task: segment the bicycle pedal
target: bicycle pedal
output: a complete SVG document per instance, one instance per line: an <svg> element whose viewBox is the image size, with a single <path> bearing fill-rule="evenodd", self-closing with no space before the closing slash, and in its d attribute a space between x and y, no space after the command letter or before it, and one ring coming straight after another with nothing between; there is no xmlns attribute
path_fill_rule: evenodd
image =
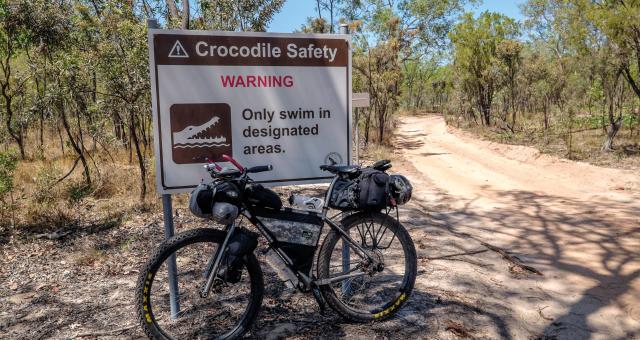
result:
<svg viewBox="0 0 640 340"><path fill-rule="evenodd" d="M315 299L318 304L320 313L323 316L327 315L326 314L326 302L323 297L318 287L314 285L311 290L313 295Z"/></svg>

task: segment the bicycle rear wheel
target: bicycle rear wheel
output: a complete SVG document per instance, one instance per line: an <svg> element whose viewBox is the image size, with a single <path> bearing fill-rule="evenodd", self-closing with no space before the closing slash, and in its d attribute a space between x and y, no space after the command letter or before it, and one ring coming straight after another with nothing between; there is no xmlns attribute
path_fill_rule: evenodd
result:
<svg viewBox="0 0 640 340"><path fill-rule="evenodd" d="M263 276L258 262L253 254L246 255L239 282L229 283L217 278L208 296L203 298L199 292L207 281L206 272L211 259L224 240L226 233L218 230L210 229L194 229L177 235L161 244L140 274L136 292L136 303L138 317L147 336L156 339L236 339L249 330L258 313L262 301L263 291ZM175 255L179 297L179 310L176 316L172 314L169 297L168 267L172 259Z"/></svg>
<svg viewBox="0 0 640 340"><path fill-rule="evenodd" d="M319 279L329 279L349 275L355 275L320 287L323 295L330 307L347 319L359 322L379 321L386 319L398 311L407 300L413 289L417 273L417 261L415 248L408 232L397 220L379 212L371 213L362 212L346 217L341 223L343 228L355 242L359 244L379 265L368 264L352 248L345 254L343 247L344 240L338 232L331 231L324 241L319 255L317 269Z"/></svg>

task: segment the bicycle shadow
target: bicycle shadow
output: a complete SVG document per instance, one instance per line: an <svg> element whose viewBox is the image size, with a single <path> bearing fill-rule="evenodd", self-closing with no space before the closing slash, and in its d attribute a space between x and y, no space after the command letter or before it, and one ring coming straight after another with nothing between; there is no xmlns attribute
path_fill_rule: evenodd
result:
<svg viewBox="0 0 640 340"><path fill-rule="evenodd" d="M306 295L299 295L294 303L290 299L264 304L259 317L249 337L276 339L294 336L304 338L338 338L348 336L354 336L362 338L386 337L393 338L421 338L428 334L442 334L449 332L461 336L472 337L478 332L474 329L475 319L483 319L482 323L491 322L494 326L494 332L502 339L512 339L505 322L500 316L467 303L444 296L428 293L420 289L414 290L406 304L391 318L381 322L375 322L363 324L351 322L342 318L329 309L326 316L322 316L313 298Z"/></svg>

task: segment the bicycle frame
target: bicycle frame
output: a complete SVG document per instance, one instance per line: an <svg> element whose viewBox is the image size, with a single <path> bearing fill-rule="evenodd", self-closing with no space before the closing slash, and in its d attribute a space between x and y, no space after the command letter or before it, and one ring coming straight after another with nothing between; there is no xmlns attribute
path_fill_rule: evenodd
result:
<svg viewBox="0 0 640 340"><path fill-rule="evenodd" d="M276 238L256 216L252 216L249 211L243 210L242 215L248 219L259 231L266 239L270 248L282 259L285 264L296 276L301 284L297 288L303 291L308 291L314 286L326 285L352 277L365 275L365 272L352 273L360 268L358 266L338 276L319 280L314 277L311 272L304 273L294 268L292 259L283 251L278 246L278 242ZM356 242L331 218L327 217L329 209L328 205L329 199L335 183L338 178L337 175L332 181L325 195L325 199L322 211L323 226L320 232L321 234L325 224L341 235L341 237L359 256L368 261L374 261L361 246ZM217 275L221 260L225 254L219 250L223 249L226 250L230 238L237 226L235 222L227 227L227 233L221 247L217 249L214 255L210 260L205 271L207 278L207 282L201 292L201 296L206 297ZM316 244L316 252L318 251Z"/></svg>

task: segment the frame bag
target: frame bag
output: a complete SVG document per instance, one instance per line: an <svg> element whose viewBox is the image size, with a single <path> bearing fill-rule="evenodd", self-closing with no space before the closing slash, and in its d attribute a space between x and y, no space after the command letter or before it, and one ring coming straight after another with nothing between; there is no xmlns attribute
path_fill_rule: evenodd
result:
<svg viewBox="0 0 640 340"><path fill-rule="evenodd" d="M313 212L288 208L276 211L269 209L262 209L254 210L253 213L273 237L277 240L278 248L284 251L289 258L293 261L294 268L306 274L310 272L323 225L323 221L321 215Z"/></svg>
<svg viewBox="0 0 640 340"><path fill-rule="evenodd" d="M253 206L259 208L265 208L278 210L283 206L282 201L279 196L276 192L268 188L263 187L261 184L252 184L247 187L245 193L247 198L247 202Z"/></svg>

